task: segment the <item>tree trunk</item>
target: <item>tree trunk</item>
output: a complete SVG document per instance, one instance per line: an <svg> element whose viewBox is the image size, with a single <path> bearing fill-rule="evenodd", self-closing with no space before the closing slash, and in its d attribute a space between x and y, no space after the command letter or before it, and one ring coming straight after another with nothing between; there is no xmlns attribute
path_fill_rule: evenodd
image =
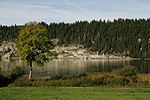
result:
<svg viewBox="0 0 150 100"><path fill-rule="evenodd" d="M32 63L30 63L30 67L29 76L29 81L31 79L32 75Z"/></svg>

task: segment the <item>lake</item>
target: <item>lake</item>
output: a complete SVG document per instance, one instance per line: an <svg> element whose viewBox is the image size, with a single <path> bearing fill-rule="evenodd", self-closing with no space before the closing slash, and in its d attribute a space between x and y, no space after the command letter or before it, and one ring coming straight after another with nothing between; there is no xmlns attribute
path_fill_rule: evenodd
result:
<svg viewBox="0 0 150 100"><path fill-rule="evenodd" d="M129 66L129 65L133 66L137 68L138 72L143 73L150 73L150 60L131 60L113 59L97 59L93 60L75 59L57 59L50 61L51 62L45 64L45 66L41 68L42 67L33 67L33 76L37 76L48 77L54 75L69 75L81 73L88 72L112 72L112 71L120 69L124 67L125 66ZM22 61L18 60L11 60L3 61L5 60L0 60L0 64L1 72L3 73L7 73L11 72L11 70L17 66L19 66L23 67L26 71L25 76L28 75L28 68L26 68L24 63Z"/></svg>

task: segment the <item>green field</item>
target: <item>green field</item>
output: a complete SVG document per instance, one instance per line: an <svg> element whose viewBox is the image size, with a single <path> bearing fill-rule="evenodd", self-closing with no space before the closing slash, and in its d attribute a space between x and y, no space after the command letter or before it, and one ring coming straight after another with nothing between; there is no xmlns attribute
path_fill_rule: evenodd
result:
<svg viewBox="0 0 150 100"><path fill-rule="evenodd" d="M66 88L56 87L50 87L46 88L38 87L3 87L5 88L0 88L0 100L149 100L150 98L150 88L118 88L94 87L89 87L83 88L85 87L75 88L70 88L64 87Z"/></svg>

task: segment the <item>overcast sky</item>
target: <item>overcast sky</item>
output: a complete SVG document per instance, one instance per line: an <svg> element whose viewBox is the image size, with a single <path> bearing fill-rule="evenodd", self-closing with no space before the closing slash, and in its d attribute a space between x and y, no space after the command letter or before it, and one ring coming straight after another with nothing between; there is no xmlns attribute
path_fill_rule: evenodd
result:
<svg viewBox="0 0 150 100"><path fill-rule="evenodd" d="M121 18L133 18L133 19L137 18L137 19L141 18L145 18L145 19L150 17L150 0L0 0L0 24L5 25L11 25L18 24L16 25L24 24L30 21L35 21L39 22L43 21L49 24L51 22L73 22L81 20L85 20L90 21L94 19L97 20L102 19L111 20Z"/></svg>

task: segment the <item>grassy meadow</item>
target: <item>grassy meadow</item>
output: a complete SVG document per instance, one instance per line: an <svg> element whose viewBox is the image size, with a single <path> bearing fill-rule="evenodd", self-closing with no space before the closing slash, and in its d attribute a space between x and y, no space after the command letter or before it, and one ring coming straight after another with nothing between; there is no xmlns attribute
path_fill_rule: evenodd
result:
<svg viewBox="0 0 150 100"><path fill-rule="evenodd" d="M46 87L48 88L42 87L2 87L4 88L0 88L0 99L3 100L148 100L150 97L150 88L123 88L97 87L77 87L79 88L71 87L70 88L64 87Z"/></svg>

